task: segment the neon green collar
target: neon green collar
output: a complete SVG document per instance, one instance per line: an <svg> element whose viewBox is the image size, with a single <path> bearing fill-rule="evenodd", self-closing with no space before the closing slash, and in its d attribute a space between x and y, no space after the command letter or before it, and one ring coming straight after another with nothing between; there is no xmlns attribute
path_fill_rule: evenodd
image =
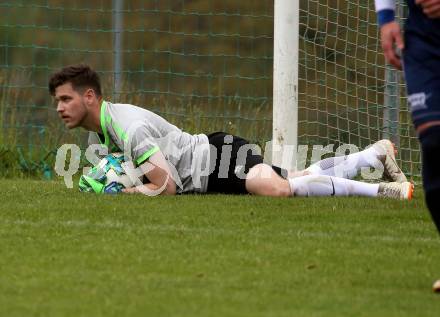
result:
<svg viewBox="0 0 440 317"><path fill-rule="evenodd" d="M103 132L105 141L103 145L104 145L107 147L109 147L109 140L108 133L106 125L106 119L105 112L107 104L104 100L103 100L101 104L100 115L100 121L102 132ZM100 141L101 143L101 140Z"/></svg>

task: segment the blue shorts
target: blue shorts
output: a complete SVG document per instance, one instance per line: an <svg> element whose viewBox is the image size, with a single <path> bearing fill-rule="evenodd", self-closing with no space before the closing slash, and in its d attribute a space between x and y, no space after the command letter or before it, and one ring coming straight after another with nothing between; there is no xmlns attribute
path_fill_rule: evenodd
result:
<svg viewBox="0 0 440 317"><path fill-rule="evenodd" d="M419 12L410 12L405 29L405 48L403 54L403 63L407 88L408 100L414 124L416 128L422 124L431 121L440 120L440 21L437 19L430 19Z"/></svg>

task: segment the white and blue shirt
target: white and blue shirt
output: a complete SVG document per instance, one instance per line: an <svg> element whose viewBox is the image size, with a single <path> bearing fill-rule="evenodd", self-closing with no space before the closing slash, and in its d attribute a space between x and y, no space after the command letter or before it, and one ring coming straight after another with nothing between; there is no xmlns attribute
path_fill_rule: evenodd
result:
<svg viewBox="0 0 440 317"><path fill-rule="evenodd" d="M395 1L393 0L375 0L375 6L377 14L377 19L379 26L381 26L387 23L394 21L395 17Z"/></svg>
<svg viewBox="0 0 440 317"><path fill-rule="evenodd" d="M418 34L422 34L431 38L435 38L436 43L439 39L440 35L440 18L430 18L424 14L422 7L416 4L414 0L406 0L409 13L405 26L407 32L410 31ZM377 15L377 20L380 27L395 20L395 15L396 1L392 0L375 0L375 4Z"/></svg>

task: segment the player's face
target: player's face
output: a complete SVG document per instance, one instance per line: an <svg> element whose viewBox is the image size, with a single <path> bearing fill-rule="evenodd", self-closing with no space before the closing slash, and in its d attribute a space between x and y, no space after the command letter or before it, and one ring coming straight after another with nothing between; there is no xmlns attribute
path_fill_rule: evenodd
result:
<svg viewBox="0 0 440 317"><path fill-rule="evenodd" d="M88 109L85 104L83 96L78 92L73 89L71 83L67 83L57 87L55 91L55 99L57 103L57 111L59 116L64 122L67 128L71 129L80 126L86 117L88 113Z"/></svg>

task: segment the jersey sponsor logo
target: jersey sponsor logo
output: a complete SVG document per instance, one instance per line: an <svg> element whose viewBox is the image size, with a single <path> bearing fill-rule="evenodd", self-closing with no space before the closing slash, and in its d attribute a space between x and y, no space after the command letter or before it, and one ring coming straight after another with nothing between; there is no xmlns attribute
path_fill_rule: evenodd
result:
<svg viewBox="0 0 440 317"><path fill-rule="evenodd" d="M411 111L415 111L420 110L427 109L426 101L430 96L423 92L419 93L415 93L408 96L408 101L410 105L411 109Z"/></svg>

